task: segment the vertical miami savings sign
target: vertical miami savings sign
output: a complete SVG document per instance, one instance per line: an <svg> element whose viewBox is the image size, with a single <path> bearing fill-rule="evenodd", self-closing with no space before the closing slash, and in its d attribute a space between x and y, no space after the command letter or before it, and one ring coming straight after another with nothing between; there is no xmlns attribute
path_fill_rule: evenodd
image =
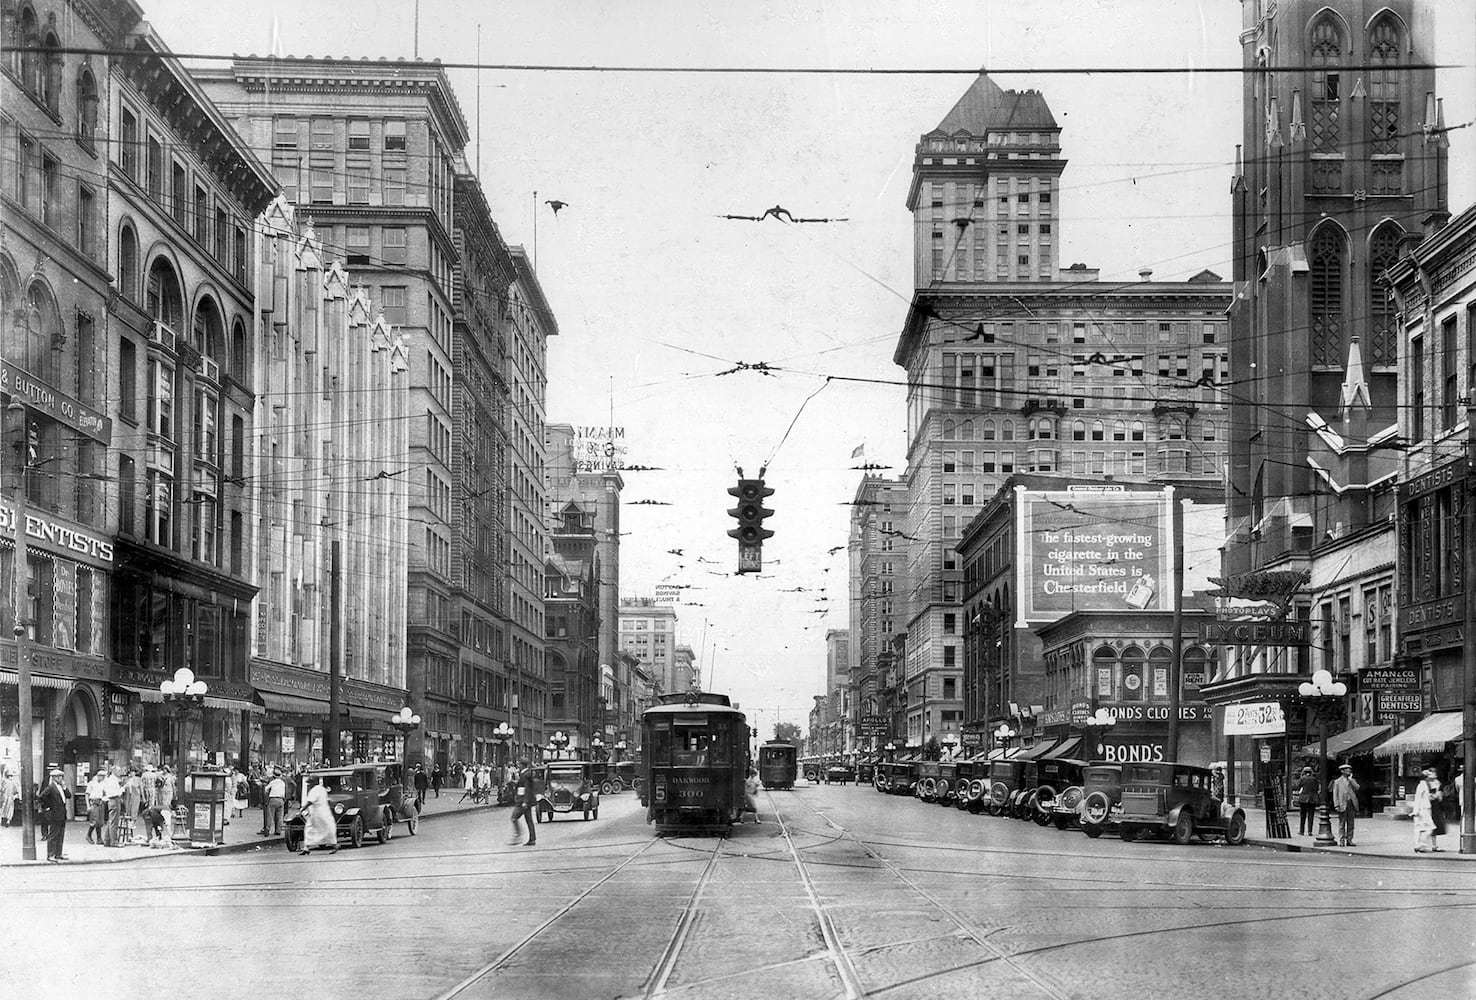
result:
<svg viewBox="0 0 1476 1000"><path fill-rule="evenodd" d="M1045 491L1016 486L1018 627L1055 621L1075 611L1171 611L1174 549L1171 537L1173 490L1129 490L1117 485L1071 487L1061 490Z"/></svg>

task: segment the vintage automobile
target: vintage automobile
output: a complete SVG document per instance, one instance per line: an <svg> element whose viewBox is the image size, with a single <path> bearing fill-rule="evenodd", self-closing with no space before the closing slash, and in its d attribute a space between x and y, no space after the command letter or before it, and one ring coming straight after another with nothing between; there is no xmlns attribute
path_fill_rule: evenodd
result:
<svg viewBox="0 0 1476 1000"><path fill-rule="evenodd" d="M1014 793L1022 787L1023 772L1026 761L1015 759L994 759L989 762L986 780L988 789L985 807L991 816L1008 815Z"/></svg>
<svg viewBox="0 0 1476 1000"><path fill-rule="evenodd" d="M1057 829L1064 830L1080 820L1078 811L1084 796L1082 785L1084 761L1063 758L1038 761L1035 801L1035 821L1042 826L1054 824Z"/></svg>
<svg viewBox="0 0 1476 1000"><path fill-rule="evenodd" d="M856 778L856 773L853 767L843 762L836 761L829 764L825 771L824 780L828 783L840 783L844 784L854 782Z"/></svg>
<svg viewBox="0 0 1476 1000"><path fill-rule="evenodd" d="M636 788L639 782L636 762L632 760L596 763L595 777L597 778L601 795L617 794L622 791Z"/></svg>
<svg viewBox="0 0 1476 1000"><path fill-rule="evenodd" d="M932 803L936 801L940 762L931 760L924 760L918 763L918 776L913 792L915 797L924 802Z"/></svg>
<svg viewBox="0 0 1476 1000"><path fill-rule="evenodd" d="M536 810L540 821L549 822L558 814L581 813L583 820L598 819L600 784L595 775L596 763L582 760L565 760L552 762L535 769L539 786Z"/></svg>
<svg viewBox="0 0 1476 1000"><path fill-rule="evenodd" d="M321 783L327 788L329 805L336 819L338 839L347 839L352 846L360 847L367 836L373 835L381 844L391 840L396 822L403 822L412 836L419 830L414 788L404 785L404 766L397 762L374 763L312 769L303 774L300 801L305 801L309 790L314 784ZM303 842L306 820L300 811L284 823L284 842L287 849L294 852L300 849Z"/></svg>
<svg viewBox="0 0 1476 1000"><path fill-rule="evenodd" d="M877 790L891 794L912 795L917 781L919 763L911 761L888 761L876 764L874 784Z"/></svg>
<svg viewBox="0 0 1476 1000"><path fill-rule="evenodd" d="M1245 841L1247 824L1244 810L1212 795L1211 772L1207 768L1175 762L1153 762L1122 764L1120 835L1122 840L1130 841L1142 836L1169 835L1178 845L1188 844L1196 835L1203 839L1221 836L1228 844L1239 845Z"/></svg>
<svg viewBox="0 0 1476 1000"><path fill-rule="evenodd" d="M953 805L960 811L971 809L985 789L977 782L976 778L986 766L983 761L969 757L956 762L953 795Z"/></svg>
<svg viewBox="0 0 1476 1000"><path fill-rule="evenodd" d="M1007 815L1017 819L1032 819L1035 814L1035 800L1038 782L1038 762L1032 759L1021 762L1017 787L1011 791L1006 808Z"/></svg>
<svg viewBox="0 0 1476 1000"><path fill-rule="evenodd" d="M1088 837L1096 838L1117 825L1121 812L1122 764L1089 764L1083 768L1082 788L1083 795L1079 811L1079 823L1082 830Z"/></svg>
<svg viewBox="0 0 1476 1000"><path fill-rule="evenodd" d="M938 761L934 800L937 804L947 807L955 804L958 794L959 784L958 779L960 764L957 760Z"/></svg>

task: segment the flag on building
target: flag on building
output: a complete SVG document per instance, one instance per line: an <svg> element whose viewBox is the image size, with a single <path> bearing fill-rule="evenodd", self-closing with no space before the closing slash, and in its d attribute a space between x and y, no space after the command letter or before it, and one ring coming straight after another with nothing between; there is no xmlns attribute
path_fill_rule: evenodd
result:
<svg viewBox="0 0 1476 1000"><path fill-rule="evenodd" d="M865 445L863 444L859 445L852 451L851 456L852 459L856 459L864 456L864 451Z"/></svg>

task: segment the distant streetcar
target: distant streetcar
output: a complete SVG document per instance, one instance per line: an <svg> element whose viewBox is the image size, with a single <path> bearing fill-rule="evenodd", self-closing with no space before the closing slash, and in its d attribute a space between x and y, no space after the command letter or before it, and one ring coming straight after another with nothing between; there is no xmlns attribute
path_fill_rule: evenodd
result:
<svg viewBox="0 0 1476 1000"><path fill-rule="evenodd" d="M683 695L662 695L660 703L643 712L642 720L642 773L648 821L656 826L658 834L673 832L725 832L740 817L744 802L744 783L749 763L749 731L744 714L732 706L727 695L693 691Z"/></svg>
<svg viewBox="0 0 1476 1000"><path fill-rule="evenodd" d="M758 768L760 781L765 789L792 789L798 774L797 746L790 742L774 740L763 743L760 747Z"/></svg>

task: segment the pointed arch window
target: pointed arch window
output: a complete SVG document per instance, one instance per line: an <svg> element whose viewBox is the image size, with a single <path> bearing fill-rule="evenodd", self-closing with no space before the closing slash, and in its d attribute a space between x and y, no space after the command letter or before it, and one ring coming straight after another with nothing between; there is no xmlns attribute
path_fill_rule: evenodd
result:
<svg viewBox="0 0 1476 1000"><path fill-rule="evenodd" d="M1376 367L1393 367L1397 362L1397 350L1394 308L1385 274L1397 261L1398 249L1403 233L1397 224L1389 222L1376 229L1370 243L1368 299L1369 334L1369 364Z"/></svg>
<svg viewBox="0 0 1476 1000"><path fill-rule="evenodd" d="M77 138L91 150L97 130L98 112L98 91L96 82L89 68L83 66L78 79L76 115Z"/></svg>
<svg viewBox="0 0 1476 1000"><path fill-rule="evenodd" d="M139 294L139 270L137 238L132 227L125 224L120 230L119 247L119 262L117 274L117 280L120 292L127 301L137 303Z"/></svg>
<svg viewBox="0 0 1476 1000"><path fill-rule="evenodd" d="M1311 341L1311 359L1314 366L1340 368L1342 363L1343 295L1346 248L1342 232L1333 225L1324 225L1314 234L1308 255L1310 269L1309 322Z"/></svg>
<svg viewBox="0 0 1476 1000"><path fill-rule="evenodd" d="M1373 154L1397 154L1399 150L1398 138L1401 103L1400 72L1398 68L1400 35L1396 20L1390 15L1384 15L1371 29L1369 41L1369 54L1370 72L1368 94L1368 109L1371 150Z"/></svg>
<svg viewBox="0 0 1476 1000"><path fill-rule="evenodd" d="M1340 132L1340 113L1342 86L1339 68L1344 50L1344 43L1338 21L1331 15L1323 15L1312 28L1310 40L1310 64L1312 68L1310 94L1311 117L1308 123L1312 152L1338 152L1342 144Z"/></svg>

